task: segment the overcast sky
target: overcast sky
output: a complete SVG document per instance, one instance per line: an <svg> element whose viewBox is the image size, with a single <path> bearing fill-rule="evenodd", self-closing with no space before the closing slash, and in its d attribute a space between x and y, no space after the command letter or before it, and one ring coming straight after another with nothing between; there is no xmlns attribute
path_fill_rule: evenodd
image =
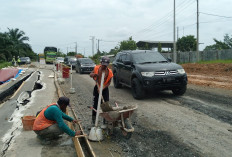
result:
<svg viewBox="0 0 232 157"><path fill-rule="evenodd" d="M100 39L100 50L108 52L117 45L121 40L127 40L131 35L136 42L140 40L163 41L173 41L173 4L174 0L0 0L1 3L0 8L0 32L5 32L9 28L18 28L26 33L30 40L29 43L36 53L42 53L45 46L55 46L65 53L68 51L75 51L75 41L78 46L77 51L84 54L84 49L86 56L92 55L92 44L89 36L95 36L95 53L96 51L96 39ZM224 35L228 33L231 37L232 33L232 13L231 8L232 4L232 0L199 0L200 18L200 44L201 51L206 46L214 43L213 38L223 40ZM176 26L179 27L178 36L194 35L196 38L196 11L197 5L196 0L176 0ZM206 14L220 15L216 16Z"/></svg>

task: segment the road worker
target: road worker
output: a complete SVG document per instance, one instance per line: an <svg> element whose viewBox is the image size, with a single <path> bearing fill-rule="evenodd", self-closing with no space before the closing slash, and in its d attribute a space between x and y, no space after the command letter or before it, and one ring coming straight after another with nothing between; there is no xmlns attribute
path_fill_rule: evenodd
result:
<svg viewBox="0 0 232 157"><path fill-rule="evenodd" d="M12 65L15 66L16 66L16 63L15 56L13 56L12 61Z"/></svg>
<svg viewBox="0 0 232 157"><path fill-rule="evenodd" d="M93 108L97 110L98 102L99 93L101 80L103 70L105 72L105 76L104 80L103 87L102 95L105 102L109 101L109 91L108 86L110 85L111 81L111 80L113 76L112 70L107 67L109 65L110 59L107 57L103 56L101 59L101 65L99 65L95 66L94 70L90 73L90 77L94 79L96 82L96 84L93 91ZM92 122L94 125L96 117L96 113L93 109L92 114Z"/></svg>
<svg viewBox="0 0 232 157"><path fill-rule="evenodd" d="M19 56L18 57L17 61L19 66L20 64L21 66L21 60Z"/></svg>
<svg viewBox="0 0 232 157"><path fill-rule="evenodd" d="M80 135L81 131L77 131L75 132L68 127L64 122L63 119L64 119L70 122L77 123L77 120L75 120L69 116L65 114L66 110L66 108L69 104L70 101L69 98L65 97L60 97L57 102L49 105L42 110L38 113L34 123L33 128L34 131L40 139L45 139L50 140L59 138L59 135L63 134L64 132L68 134L69 136L73 137L79 135Z"/></svg>

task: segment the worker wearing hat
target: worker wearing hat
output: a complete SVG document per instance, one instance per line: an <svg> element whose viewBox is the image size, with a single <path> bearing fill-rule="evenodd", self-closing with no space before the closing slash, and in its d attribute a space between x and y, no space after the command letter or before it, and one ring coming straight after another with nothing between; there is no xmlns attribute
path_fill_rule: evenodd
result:
<svg viewBox="0 0 232 157"><path fill-rule="evenodd" d="M66 110L66 108L69 104L70 101L69 98L65 97L60 97L57 102L50 105L49 105L39 112L34 122L33 128L34 132L38 135L39 138L44 139L56 139L60 135L64 133L64 132L73 137L80 134L81 132L82 131L77 131L75 132L68 127L64 122L63 119L64 119L70 122L77 123L77 121L65 114Z"/></svg>
<svg viewBox="0 0 232 157"><path fill-rule="evenodd" d="M93 108L95 108L97 110L98 103L98 99L99 95L100 85L102 73L103 71L105 72L105 76L104 80L103 87L102 95L105 102L109 101L109 91L108 86L110 85L111 81L111 79L113 76L112 70L107 67L109 65L110 59L107 57L103 56L101 60L101 65L99 65L95 66L94 70L90 73L90 77L94 79L96 82L96 84L93 91ZM92 122L94 125L96 117L96 113L93 109L92 113Z"/></svg>

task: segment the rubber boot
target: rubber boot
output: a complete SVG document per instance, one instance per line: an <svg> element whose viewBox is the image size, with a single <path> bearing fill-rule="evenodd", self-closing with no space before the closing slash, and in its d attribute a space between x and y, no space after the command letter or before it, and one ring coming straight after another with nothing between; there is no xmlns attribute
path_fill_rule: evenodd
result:
<svg viewBox="0 0 232 157"><path fill-rule="evenodd" d="M92 124L95 125L96 116L92 116Z"/></svg>

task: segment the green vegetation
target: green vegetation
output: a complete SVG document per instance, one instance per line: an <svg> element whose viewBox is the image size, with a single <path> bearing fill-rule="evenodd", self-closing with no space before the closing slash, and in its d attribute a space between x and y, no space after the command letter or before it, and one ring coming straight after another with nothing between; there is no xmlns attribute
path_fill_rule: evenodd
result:
<svg viewBox="0 0 232 157"><path fill-rule="evenodd" d="M132 37L129 37L129 40L125 40L120 42L119 51L124 50L136 50L137 48L136 41L132 40Z"/></svg>
<svg viewBox="0 0 232 157"><path fill-rule="evenodd" d="M5 68L3 67L11 66L13 64L10 62L4 62L0 63L0 69Z"/></svg>
<svg viewBox="0 0 232 157"><path fill-rule="evenodd" d="M196 39L193 35L189 35L187 36L183 36L183 37L178 39L176 44L177 46L177 51L186 52L192 51L196 51Z"/></svg>
<svg viewBox="0 0 232 157"><path fill-rule="evenodd" d="M68 51L67 56L74 56L78 54L75 52L69 52Z"/></svg>
<svg viewBox="0 0 232 157"><path fill-rule="evenodd" d="M15 29L9 29L8 27L8 32L0 32L0 61L11 61L14 55L16 58L17 56L22 57L26 56L32 58L30 59L34 59L36 58L36 54L33 52L31 46L25 41L29 41L29 37L25 36L25 33L17 28Z"/></svg>
<svg viewBox="0 0 232 157"><path fill-rule="evenodd" d="M215 44L207 46L206 46L204 50L219 50L228 49L232 49L232 36L231 39L227 33L224 37L224 41L220 41L214 38L213 40L215 41Z"/></svg>
<svg viewBox="0 0 232 157"><path fill-rule="evenodd" d="M232 63L232 60L215 60L211 61L202 61L197 63L203 64L207 64L220 63L229 64L227 63Z"/></svg>

